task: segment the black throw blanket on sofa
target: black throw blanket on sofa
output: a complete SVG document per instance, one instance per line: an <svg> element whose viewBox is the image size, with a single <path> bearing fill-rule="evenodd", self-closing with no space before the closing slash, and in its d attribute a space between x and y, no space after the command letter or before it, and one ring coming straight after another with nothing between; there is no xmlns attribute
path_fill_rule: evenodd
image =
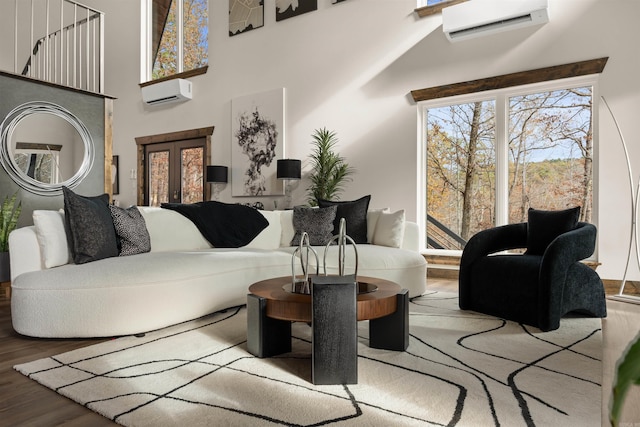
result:
<svg viewBox="0 0 640 427"><path fill-rule="evenodd" d="M206 201L191 204L169 203L161 203L162 208L173 210L178 212L192 221L207 240L216 248L235 248L247 245L264 229L269 225L267 219L257 210L247 206L236 204L230 204L214 201Z"/></svg>

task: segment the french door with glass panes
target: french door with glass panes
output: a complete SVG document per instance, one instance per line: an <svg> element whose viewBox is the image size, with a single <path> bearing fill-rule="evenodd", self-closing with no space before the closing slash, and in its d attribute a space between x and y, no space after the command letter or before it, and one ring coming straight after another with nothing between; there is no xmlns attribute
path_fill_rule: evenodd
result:
<svg viewBox="0 0 640 427"><path fill-rule="evenodd" d="M145 145L145 153L144 158L145 166L144 205L159 206L163 203L193 203L205 200L206 195L205 190L204 174L206 137L186 140Z"/></svg>

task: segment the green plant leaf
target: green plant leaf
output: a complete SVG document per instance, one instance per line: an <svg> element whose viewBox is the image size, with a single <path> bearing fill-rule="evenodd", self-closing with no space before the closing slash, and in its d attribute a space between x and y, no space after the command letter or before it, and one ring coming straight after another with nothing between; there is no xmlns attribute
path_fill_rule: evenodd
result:
<svg viewBox="0 0 640 427"><path fill-rule="evenodd" d="M21 213L22 207L20 201L16 207L17 192L10 197L6 196L0 209L0 252L8 252L8 235L16 228L18 219Z"/></svg>
<svg viewBox="0 0 640 427"><path fill-rule="evenodd" d="M316 129L312 135L312 143L314 147L310 156L312 172L309 177L311 184L308 190L308 203L312 206L317 205L317 199L334 200L339 198L339 193L343 191L344 187L344 183L350 181L350 177L355 171L346 163L345 159L334 152L334 148L338 141L335 132L330 131L325 128Z"/></svg>
<svg viewBox="0 0 640 427"><path fill-rule="evenodd" d="M618 426L620 413L622 409L625 398L629 388L633 385L640 385L640 334L638 334L623 354L618 363L616 376L613 387L613 398L610 407L609 418L612 426Z"/></svg>

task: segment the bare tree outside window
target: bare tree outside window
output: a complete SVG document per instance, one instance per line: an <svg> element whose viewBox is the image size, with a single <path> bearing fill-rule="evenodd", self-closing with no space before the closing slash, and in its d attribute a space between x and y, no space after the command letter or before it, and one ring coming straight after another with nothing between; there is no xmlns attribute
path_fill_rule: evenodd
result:
<svg viewBox="0 0 640 427"><path fill-rule="evenodd" d="M208 62L208 7L207 0L172 0L165 22L163 31L159 33L160 41L153 40L153 46L158 46L153 62L152 76L154 80L160 78L170 76L185 71L193 70L206 66ZM178 34L180 23L182 23L183 41L182 46L179 45ZM182 20L180 20L178 5L182 1ZM182 48L183 60L181 65L179 62L179 52Z"/></svg>
<svg viewBox="0 0 640 427"><path fill-rule="evenodd" d="M181 181L182 203L194 203L202 201L204 180L203 178L204 162L204 152L203 147L194 147L181 150Z"/></svg>
<svg viewBox="0 0 640 427"><path fill-rule="evenodd" d="M459 104L428 110L427 149L427 192L428 214L464 240L481 229L485 228L494 222L495 180L495 101L482 101L473 103Z"/></svg>
<svg viewBox="0 0 640 427"><path fill-rule="evenodd" d="M531 94L509 98L509 167L510 183L509 188L510 222L526 222L528 207L552 210L581 206L581 221L591 221L592 192L593 188L592 176L593 146L591 113L592 109L592 87L577 88Z"/></svg>
<svg viewBox="0 0 640 427"><path fill-rule="evenodd" d="M554 210L581 205L581 221L591 221L593 192L593 161L592 88L587 86L508 97L506 117L496 117L496 100L470 102L426 109L427 172L427 247L439 249L462 249L469 237L481 230L494 226L496 221L496 174L508 170L508 222L525 222L529 208ZM501 142L496 140L496 123L507 123L507 158L504 165L497 162L496 151Z"/></svg>

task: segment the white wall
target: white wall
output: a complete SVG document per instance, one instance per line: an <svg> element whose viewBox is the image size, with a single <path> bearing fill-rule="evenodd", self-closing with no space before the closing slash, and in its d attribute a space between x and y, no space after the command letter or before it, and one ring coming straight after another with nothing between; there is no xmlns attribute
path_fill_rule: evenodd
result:
<svg viewBox="0 0 640 427"><path fill-rule="evenodd" d="M114 154L120 155L121 181L119 199L123 205L135 203L135 182L128 179L130 169L135 169L135 137L214 125L212 163L230 165L231 127L231 98L280 87L286 87L286 157L307 159L312 130L324 126L337 132L340 139L339 151L358 171L343 197L343 201L372 193L372 207L406 208L409 219L417 219L417 108L409 96L410 90L607 56L609 61L600 79L600 93L608 99L626 136L636 173L640 175L640 149L634 129L640 107L640 84L637 79L640 60L638 52L640 4L637 0L550 0L551 22L546 25L454 44L449 43L441 32L441 15L419 19L413 12L416 0L350 0L333 6L330 0L318 0L318 11L276 23L274 16L275 0L265 0L265 27L236 36L228 37L228 1L210 0L210 67L207 74L193 78L194 100L162 109L145 108L141 101L139 85L139 40L140 4L132 0L84 1L106 13L106 92L115 97L114 132ZM624 156L610 116L600 107L600 136L597 219L599 228L600 274L609 279L622 278L630 225L630 206ZM301 181L294 194L294 203L305 203L306 180ZM232 199L230 184L221 194L223 202L248 201L245 197ZM273 206L273 198L260 198L268 208Z"/></svg>

